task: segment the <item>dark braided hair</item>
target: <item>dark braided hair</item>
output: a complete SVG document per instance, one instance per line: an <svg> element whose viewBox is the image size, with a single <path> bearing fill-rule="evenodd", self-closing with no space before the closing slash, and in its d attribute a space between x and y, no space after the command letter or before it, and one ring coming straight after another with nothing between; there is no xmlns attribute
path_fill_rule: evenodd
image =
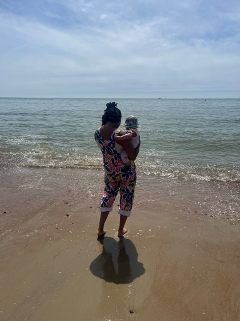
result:
<svg viewBox="0 0 240 321"><path fill-rule="evenodd" d="M109 121L114 123L121 122L121 112L117 107L117 103L113 102L110 102L106 104L107 108L104 111L104 113L102 117L102 126L106 124Z"/></svg>

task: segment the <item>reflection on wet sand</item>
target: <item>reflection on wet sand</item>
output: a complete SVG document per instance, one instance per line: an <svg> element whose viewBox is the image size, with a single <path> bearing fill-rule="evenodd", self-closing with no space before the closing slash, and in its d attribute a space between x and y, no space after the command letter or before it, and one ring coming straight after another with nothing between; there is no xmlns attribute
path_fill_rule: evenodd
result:
<svg viewBox="0 0 240 321"><path fill-rule="evenodd" d="M138 254L134 245L130 239L121 238L118 243L115 239L108 237L104 237L99 240L99 244L103 252L91 263L90 268L92 274L100 278L105 280L107 282L111 282L117 284L126 284L130 283L135 279L146 273L142 263L138 262Z"/></svg>

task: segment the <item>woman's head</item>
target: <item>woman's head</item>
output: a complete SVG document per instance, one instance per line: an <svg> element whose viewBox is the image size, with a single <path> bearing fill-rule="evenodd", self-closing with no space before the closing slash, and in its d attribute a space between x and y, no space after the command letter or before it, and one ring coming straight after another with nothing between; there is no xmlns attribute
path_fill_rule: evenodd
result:
<svg viewBox="0 0 240 321"><path fill-rule="evenodd" d="M117 103L113 102L110 102L106 104L107 108L104 111L104 113L102 117L102 125L104 125L108 122L112 122L112 123L116 124L116 127L120 127L119 126L121 122L121 112L117 107Z"/></svg>

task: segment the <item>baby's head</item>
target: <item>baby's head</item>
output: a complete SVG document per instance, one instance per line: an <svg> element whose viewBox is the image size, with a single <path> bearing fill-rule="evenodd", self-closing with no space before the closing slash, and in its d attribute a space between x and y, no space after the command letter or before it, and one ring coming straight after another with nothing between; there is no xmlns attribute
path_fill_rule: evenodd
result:
<svg viewBox="0 0 240 321"><path fill-rule="evenodd" d="M127 129L135 129L139 127L137 126L139 126L137 117L133 116L128 116L130 117L126 118L124 125L126 128Z"/></svg>

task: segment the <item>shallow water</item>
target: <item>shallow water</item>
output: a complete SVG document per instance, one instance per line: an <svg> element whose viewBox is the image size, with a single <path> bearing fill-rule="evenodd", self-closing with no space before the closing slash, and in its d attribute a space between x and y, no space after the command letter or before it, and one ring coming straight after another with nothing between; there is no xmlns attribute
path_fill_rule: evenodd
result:
<svg viewBox="0 0 240 321"><path fill-rule="evenodd" d="M239 163L240 151L240 99L213 99L209 100L199 99L183 99L179 100L167 99L35 99L13 98L0 98L0 163L2 167L39 167L102 168L102 158L93 138L94 130L101 125L101 119L105 105L109 101L117 101L123 116L122 121L131 114L137 116L141 126L139 130L141 137L141 150L137 160L138 172L150 175L164 176L172 178L178 177L183 179L232 182L240 182L240 167Z"/></svg>

